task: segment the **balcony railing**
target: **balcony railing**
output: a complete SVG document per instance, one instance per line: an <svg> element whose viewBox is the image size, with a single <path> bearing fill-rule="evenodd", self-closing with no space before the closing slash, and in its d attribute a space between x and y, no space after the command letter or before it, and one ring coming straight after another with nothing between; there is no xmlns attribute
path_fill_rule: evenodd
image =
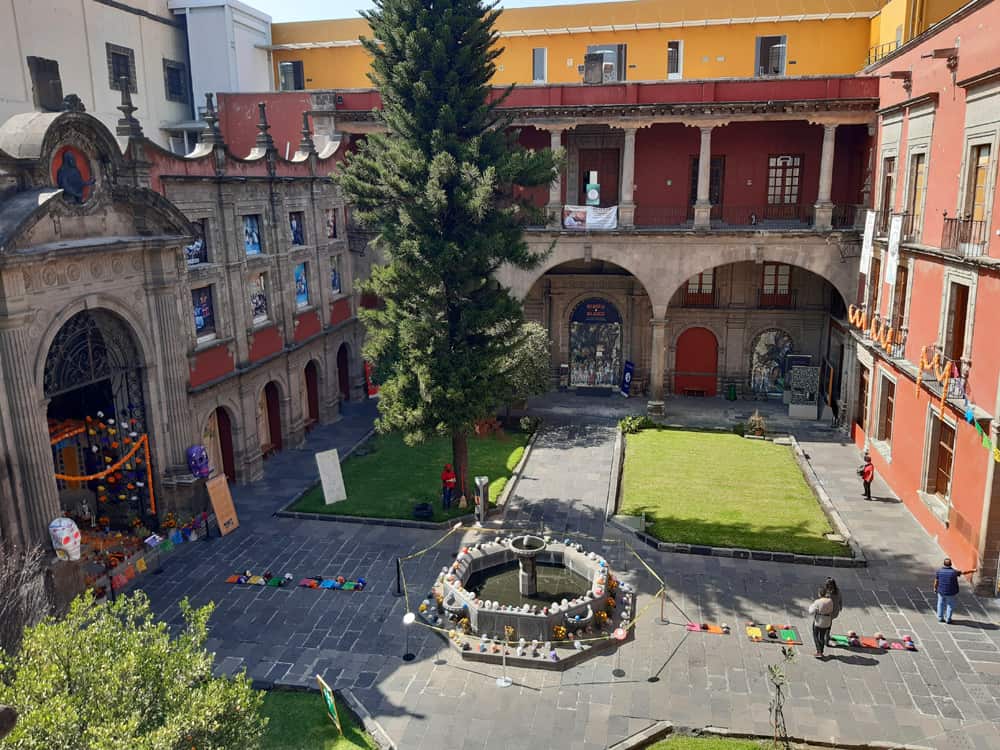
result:
<svg viewBox="0 0 1000 750"><path fill-rule="evenodd" d="M759 288L757 290L757 307L761 309L794 309L796 306L797 294L797 289L792 289L772 291Z"/></svg>
<svg viewBox="0 0 1000 750"><path fill-rule="evenodd" d="M873 46L869 48L865 65L871 65L879 60L895 51L900 45L899 41L893 40L893 41Z"/></svg>
<svg viewBox="0 0 1000 750"><path fill-rule="evenodd" d="M693 223L693 206L669 207L646 206L640 204L636 206L634 223L638 227L690 227Z"/></svg>
<svg viewBox="0 0 1000 750"><path fill-rule="evenodd" d="M941 249L955 252L967 258L979 257L985 254L989 228L986 221L967 218L949 218L945 217L941 243Z"/></svg>
<svg viewBox="0 0 1000 750"><path fill-rule="evenodd" d="M682 302L683 307L692 308L713 308L718 307L718 288L716 287L708 292L693 292L686 288L684 290Z"/></svg>
<svg viewBox="0 0 1000 750"><path fill-rule="evenodd" d="M789 204L771 204L760 206L737 206L722 204L720 222L723 226L736 227L752 227L762 229L788 229L805 228L812 225L814 216L814 209L811 205Z"/></svg>
<svg viewBox="0 0 1000 750"><path fill-rule="evenodd" d="M875 236L880 237L887 237L892 213L890 210L879 209L875 211Z"/></svg>
<svg viewBox="0 0 1000 750"><path fill-rule="evenodd" d="M864 206L851 204L844 205L835 205L832 214L832 226L837 229L848 229L863 228L866 209Z"/></svg>

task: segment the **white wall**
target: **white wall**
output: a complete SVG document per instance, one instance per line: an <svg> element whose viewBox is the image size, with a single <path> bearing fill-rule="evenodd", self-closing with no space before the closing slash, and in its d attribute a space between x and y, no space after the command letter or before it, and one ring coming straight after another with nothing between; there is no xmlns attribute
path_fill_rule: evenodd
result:
<svg viewBox="0 0 1000 750"><path fill-rule="evenodd" d="M145 11L171 23L163 23L139 14L88 0L0 0L0 52L0 121L16 113L32 111L34 106L26 56L38 56L58 61L63 94L78 94L87 109L113 130L120 115L116 108L120 103L120 92L110 87L105 43L112 43L134 50L138 91L132 99L147 136L166 146L166 134L160 129L166 124L190 119L190 105L167 101L162 60L168 59L187 63L184 34L167 6L167 0L128 0L124 3L137 10Z"/></svg>
<svg viewBox="0 0 1000 750"><path fill-rule="evenodd" d="M273 90L269 52L259 47L271 44L271 22L270 17L235 0L169 0L169 7L179 17L187 16L188 43L191 59L193 86L198 107L204 106L206 92L240 92Z"/></svg>

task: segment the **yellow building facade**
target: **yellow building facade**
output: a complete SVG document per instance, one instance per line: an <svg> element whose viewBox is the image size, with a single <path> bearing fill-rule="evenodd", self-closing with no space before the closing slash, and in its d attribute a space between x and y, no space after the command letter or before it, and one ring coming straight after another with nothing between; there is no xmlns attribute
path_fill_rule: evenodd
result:
<svg viewBox="0 0 1000 750"><path fill-rule="evenodd" d="M603 81L645 81L853 74L915 36L963 5L960 0L695 0L636 0L629 2L505 9L497 24L504 52L497 60L496 85L581 83L587 52L601 54ZM272 29L275 82L279 89L344 89L369 88L369 59L358 38L372 34L363 18L275 24Z"/></svg>

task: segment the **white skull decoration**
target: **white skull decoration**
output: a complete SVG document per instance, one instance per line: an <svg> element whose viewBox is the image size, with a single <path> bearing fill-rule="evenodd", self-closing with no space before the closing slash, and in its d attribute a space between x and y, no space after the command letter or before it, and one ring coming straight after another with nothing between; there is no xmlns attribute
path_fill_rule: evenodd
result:
<svg viewBox="0 0 1000 750"><path fill-rule="evenodd" d="M63 517L54 520L49 524L49 529L53 547L59 559L76 561L80 559L80 533L76 524L72 519Z"/></svg>

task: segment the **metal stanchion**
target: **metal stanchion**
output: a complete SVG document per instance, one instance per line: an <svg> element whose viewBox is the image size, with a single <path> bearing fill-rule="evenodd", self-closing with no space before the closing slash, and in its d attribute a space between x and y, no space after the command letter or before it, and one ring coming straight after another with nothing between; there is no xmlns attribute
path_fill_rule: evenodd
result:
<svg viewBox="0 0 1000 750"><path fill-rule="evenodd" d="M659 620L661 624L670 624L669 620L665 614L666 591L660 591L660 616Z"/></svg>
<svg viewBox="0 0 1000 750"><path fill-rule="evenodd" d="M403 616L404 634L404 653L402 657L404 662L409 662L414 660L415 656L409 649L408 635L409 633L409 626L415 622L416 617L413 612L408 612Z"/></svg>
<svg viewBox="0 0 1000 750"><path fill-rule="evenodd" d="M402 583L402 573L401 560L398 556L396 559L396 580L395 589L392 596L403 596Z"/></svg>
<svg viewBox="0 0 1000 750"><path fill-rule="evenodd" d="M496 685L500 688L506 688L512 686L512 679L507 675L506 666L507 643L505 639L502 646L502 675L496 679Z"/></svg>

